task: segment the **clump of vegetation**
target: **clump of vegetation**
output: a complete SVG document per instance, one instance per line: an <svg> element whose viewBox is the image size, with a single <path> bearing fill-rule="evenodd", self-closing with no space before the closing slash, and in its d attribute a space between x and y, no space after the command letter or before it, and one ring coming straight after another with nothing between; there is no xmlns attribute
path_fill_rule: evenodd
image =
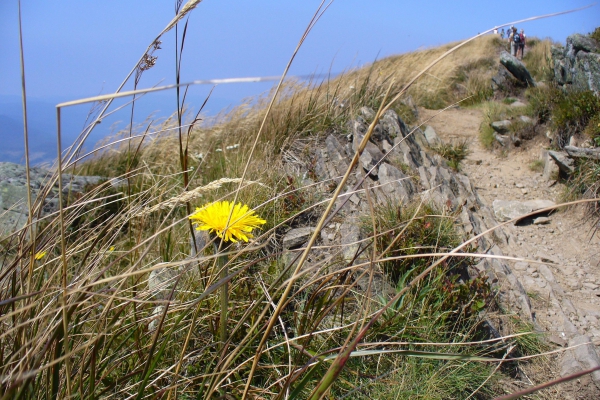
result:
<svg viewBox="0 0 600 400"><path fill-rule="evenodd" d="M600 147L600 113L599 113L591 117L586 127L583 131L584 135L590 138L592 142L596 147Z"/></svg>
<svg viewBox="0 0 600 400"><path fill-rule="evenodd" d="M535 118L541 123L545 123L549 121L551 116L551 112L553 105L553 98L560 95L560 89L553 84L549 84L541 87L528 88L525 92L525 96L527 100L527 114Z"/></svg>
<svg viewBox="0 0 600 400"><path fill-rule="evenodd" d="M504 102L488 101L481 105L484 117L479 130L480 133L479 138L484 147L491 149L495 142L494 134L495 132L491 124L496 121L507 120L512 120L509 131L518 137L529 138L533 136L534 124L524 122L517 118L524 114L526 115L531 113L526 109L512 107Z"/></svg>
<svg viewBox="0 0 600 400"><path fill-rule="evenodd" d="M554 84L550 84L543 87L531 88L526 91L526 95L528 102L528 114L538 119L540 123L548 122L557 133L561 146L568 143L570 137L576 134L584 132L592 139L597 136L600 111L600 100L591 90L581 91L570 89L566 90L558 87Z"/></svg>
<svg viewBox="0 0 600 400"><path fill-rule="evenodd" d="M469 154L469 148L468 143L465 139L464 141L458 141L450 143L443 142L438 145L431 148L447 160L449 166L457 172L460 168L460 164Z"/></svg>
<svg viewBox="0 0 600 400"><path fill-rule="evenodd" d="M584 198L593 199L600 198L600 161L596 160L582 159L577 161L575 173L569 182L569 191L566 197L571 199ZM600 215L600 203L590 203L590 209L591 213L596 216Z"/></svg>
<svg viewBox="0 0 600 400"><path fill-rule="evenodd" d="M532 77L538 81L544 81L548 82L552 80L554 75L552 58L551 57L551 48L554 43L548 39L541 40L537 38L527 38L527 51L523 59L523 60L532 76Z"/></svg>
<svg viewBox="0 0 600 400"><path fill-rule="evenodd" d="M553 99L552 116L552 122L565 144L571 136L577 133L585 131L592 119L600 113L600 99L591 91L573 91L565 91L560 95Z"/></svg>
<svg viewBox="0 0 600 400"><path fill-rule="evenodd" d="M590 37L600 43L600 27L598 27L594 29L594 31L589 34Z"/></svg>
<svg viewBox="0 0 600 400"><path fill-rule="evenodd" d="M529 164L529 168L531 171L540 173L543 172L544 168L544 162L541 160L534 160Z"/></svg>
<svg viewBox="0 0 600 400"><path fill-rule="evenodd" d="M451 81L451 91L452 95L449 100L452 102L460 101L461 105L465 106L477 104L490 99L493 95L493 90L490 84L491 77L495 71L497 63L495 57L484 58L462 65L457 69L455 77Z"/></svg>

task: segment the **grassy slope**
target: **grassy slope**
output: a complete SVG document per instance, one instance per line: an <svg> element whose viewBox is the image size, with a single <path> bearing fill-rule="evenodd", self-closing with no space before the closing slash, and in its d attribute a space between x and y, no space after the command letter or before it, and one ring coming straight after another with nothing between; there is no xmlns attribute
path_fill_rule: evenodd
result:
<svg viewBox="0 0 600 400"><path fill-rule="evenodd" d="M137 152L126 154L124 146L77 167L83 173L117 176L131 171L124 189L95 188L66 213L66 259L60 259L60 219L56 216L41 223L36 248L49 253L32 265L31 275L16 272L28 270L27 238L3 240L4 250L15 262L1 282L2 299L24 295L26 299L2 304L0 374L11 377L14 386L6 385L2 388L32 398L55 392L63 396L68 386L73 394L121 397L143 392L147 394L177 387L180 394L210 397L211 390L240 396L265 323L282 293L282 284L289 276L271 235L289 226L288 218L300 215L317 218L322 209L315 204L322 199L312 190L302 188L282 170L281 158L296 139L317 141L323 132L344 132L345 124L361 106L378 107L389 84L396 93L412 76L453 46L449 45L385 59L322 84L287 83L284 97L272 109L246 178L266 185L251 184L240 192L240 199L257 209L268 222L259 241L267 246L244 254L236 248L229 270L240 271L229 286L230 312L228 328L231 344L223 354L218 339L220 299L214 288L221 274L209 248L204 250L199 263L181 263L189 252L186 202L164 201L182 195L178 137L165 133L146 138ZM269 340L252 384L252 391L264 397L276 397L288 384L304 398L328 366L321 361L306 374L293 373L309 365L310 355L329 354L355 334L351 325L321 334L313 334L289 343L280 324L289 325L289 334L312 333L333 327L330 323L350 324L382 306L379 301L352 295L340 304L341 290L355 291L343 273L327 277L326 271L341 267L336 258L319 265L323 273L293 289L289 303ZM441 271L435 271L382 318L369 334L367 341L408 342L410 350L501 356L503 349L461 343L481 339L476 314L471 311L481 287L455 282ZM365 385L361 392L383 398L390 395L429 398L464 397L486 381L478 394L485 397L495 390L491 364L376 354L351 360L332 390L336 397ZM190 188L196 188L223 177L240 178L265 111L267 97L249 105L239 106L210 127L194 127L189 133ZM416 103L438 108L470 94L477 99L487 96L489 77L495 73L494 59L503 45L491 35L477 40L447 58L409 91ZM372 226L379 231L398 231L409 225L411 234L400 250L417 248L428 239L442 251L456 244L456 236L437 225L441 220L383 209L375 211ZM151 315L161 299L151 297L146 289L149 272L162 262L172 269L180 265L183 269L173 301L163 314ZM231 199L235 183L194 193L193 205L224 198ZM417 272L411 265L393 265L395 275L406 278ZM398 103L394 108L409 121L409 108ZM71 286L67 295L60 290L63 272ZM173 118L150 130L174 127ZM157 330L148 332L149 321L161 321ZM144 211L161 203L165 206L160 211ZM31 369L36 371L26 378L15 378ZM73 376L66 380L67 359ZM391 379L403 387L385 385ZM71 352L65 361L65 342ZM439 342L439 345L419 345L424 342ZM68 335L62 328L66 316ZM425 257L419 266L431 261ZM64 314L60 304L67 303Z"/></svg>

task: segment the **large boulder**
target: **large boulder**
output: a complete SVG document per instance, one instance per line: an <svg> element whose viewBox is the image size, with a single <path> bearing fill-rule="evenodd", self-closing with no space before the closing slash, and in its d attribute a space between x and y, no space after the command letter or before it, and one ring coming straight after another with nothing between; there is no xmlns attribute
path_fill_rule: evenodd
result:
<svg viewBox="0 0 600 400"><path fill-rule="evenodd" d="M577 33L572 35L567 38L567 41L576 53L580 51L596 53L600 52L600 45L597 41L590 37L585 35L577 34Z"/></svg>
<svg viewBox="0 0 600 400"><path fill-rule="evenodd" d="M567 86L571 85L578 90L592 90L596 95L600 95L600 43L589 36L579 34L575 34L567 37L565 46L553 46L551 51L554 67L554 77L556 82L560 85Z"/></svg>
<svg viewBox="0 0 600 400"><path fill-rule="evenodd" d="M500 55L500 61L513 76L520 81L530 86L536 86L536 83L527 69L523 63L515 57L504 50Z"/></svg>
<svg viewBox="0 0 600 400"><path fill-rule="evenodd" d="M597 94L596 95L600 94L600 54L596 53L588 53L581 51L576 54L576 60L574 64L573 79L573 87L578 90L590 90Z"/></svg>
<svg viewBox="0 0 600 400"><path fill-rule="evenodd" d="M571 175L575 170L574 161L570 158L566 152L556 151L549 151L548 154L555 162L563 173L567 175Z"/></svg>
<svg viewBox="0 0 600 400"><path fill-rule="evenodd" d="M531 213L536 211L555 206L555 203L549 200L531 200L522 202L520 201L503 200L497 199L493 201L493 207L495 216L498 221L505 222Z"/></svg>

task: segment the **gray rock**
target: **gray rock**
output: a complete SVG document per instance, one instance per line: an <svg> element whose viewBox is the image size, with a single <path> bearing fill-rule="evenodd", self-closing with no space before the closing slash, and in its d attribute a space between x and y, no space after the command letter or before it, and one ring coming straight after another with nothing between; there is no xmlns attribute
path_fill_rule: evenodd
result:
<svg viewBox="0 0 600 400"><path fill-rule="evenodd" d="M531 213L535 211L554 206L554 202L547 200L532 200L524 202L501 200L497 199L493 201L493 206L495 217L501 222L505 222Z"/></svg>
<svg viewBox="0 0 600 400"><path fill-rule="evenodd" d="M510 128L511 122L510 120L504 120L500 121L496 121L491 123L491 126L494 130L495 131L500 134L504 134L508 133Z"/></svg>
<svg viewBox="0 0 600 400"><path fill-rule="evenodd" d="M541 159L544 165L544 169L542 175L546 180L550 180L554 181L558 179L560 170L558 164L554 160L549 154L549 151L543 150Z"/></svg>
<svg viewBox="0 0 600 400"><path fill-rule="evenodd" d="M549 151L548 154L555 162L558 166L561 171L568 175L572 174L574 171L574 161L570 158L566 152L553 151Z"/></svg>
<svg viewBox="0 0 600 400"><path fill-rule="evenodd" d="M557 345L563 347L567 346L568 342L564 339L557 335L548 335L546 337L549 342Z"/></svg>
<svg viewBox="0 0 600 400"><path fill-rule="evenodd" d="M511 102L510 107L516 108L521 107L526 107L526 104L520 101L516 101L512 103Z"/></svg>
<svg viewBox="0 0 600 400"><path fill-rule="evenodd" d="M498 200L498 199L493 201L493 207L495 215L499 222L503 222L528 214L532 212L532 208L518 201L512 201Z"/></svg>
<svg viewBox="0 0 600 400"><path fill-rule="evenodd" d="M379 182L382 186L382 190L389 196L393 198L396 202L405 203L410 201L415 191L411 180L398 169L390 164L384 163L379 169Z"/></svg>
<svg viewBox="0 0 600 400"><path fill-rule="evenodd" d="M360 108L358 113L365 121L370 122L374 120L375 114L374 110L373 110L368 107L364 106Z"/></svg>
<svg viewBox="0 0 600 400"><path fill-rule="evenodd" d="M196 257L197 253L196 248L200 254L202 254L202 250L206 247L210 240L207 231L203 231L194 229L194 239L190 238L190 257Z"/></svg>
<svg viewBox="0 0 600 400"><path fill-rule="evenodd" d="M315 227L303 227L290 230L282 239L284 249L293 249L298 247L306 243L310 238L315 231Z"/></svg>
<svg viewBox="0 0 600 400"><path fill-rule="evenodd" d="M503 50L500 55L500 61L515 78L524 83L530 86L536 86L536 84L529 72L523 63L515 57Z"/></svg>
<svg viewBox="0 0 600 400"><path fill-rule="evenodd" d="M576 33L577 34L570 35L567 39L567 43L570 44L575 52L579 52L580 51L596 53L600 52L600 46L598 42L588 36Z"/></svg>
<svg viewBox="0 0 600 400"><path fill-rule="evenodd" d="M163 313L164 313L165 307L166 306L160 305L156 307L155 307L150 318L152 319L148 325L148 330L150 333L155 331L157 328Z"/></svg>
<svg viewBox="0 0 600 400"><path fill-rule="evenodd" d="M360 232L360 228L357 220L353 218L347 220L341 225L340 229L341 237L342 255L345 261L346 262L350 262L354 259L358 252L361 246L360 241L361 237Z"/></svg>
<svg viewBox="0 0 600 400"><path fill-rule="evenodd" d="M570 157L579 158L588 158L598 160L600 160L600 148L581 148L570 145L568 146L564 146L564 149Z"/></svg>
<svg viewBox="0 0 600 400"><path fill-rule="evenodd" d="M554 283L555 279L553 274L549 268L545 265L544 264L540 264L537 268L540 273L544 278L544 279L550 283Z"/></svg>
<svg viewBox="0 0 600 400"><path fill-rule="evenodd" d="M329 135L325 141L325 147L318 148L316 152L316 158L315 173L320 179L325 180L335 178L339 180L341 176L345 173L348 167L348 160L345 148L342 146L334 135ZM351 151L349 156L354 155Z"/></svg>
<svg viewBox="0 0 600 400"><path fill-rule="evenodd" d="M429 145L430 146L434 146L438 145L442 142L441 141L438 136L433 127L432 127L428 125L425 129L424 133L426 140Z"/></svg>
<svg viewBox="0 0 600 400"><path fill-rule="evenodd" d="M519 116L519 119L523 122L527 124L534 124L535 121L531 118L527 116L521 115L523 116Z"/></svg>
<svg viewBox="0 0 600 400"><path fill-rule="evenodd" d="M151 272L148 279L148 288L151 293L152 297L159 299L168 299L171 292L176 281L177 276L179 272L167 267L166 267L156 269Z"/></svg>
<svg viewBox="0 0 600 400"><path fill-rule="evenodd" d="M592 90L597 96L600 92L600 54L592 53L579 52L576 57L576 61L574 66L573 87L580 90Z"/></svg>
<svg viewBox="0 0 600 400"><path fill-rule="evenodd" d="M596 95L600 95L600 54L598 54L600 48L600 44L588 36L577 34L567 37L566 47L552 47L551 51L554 67L554 78L559 85L570 85L579 90L592 90Z"/></svg>
<svg viewBox="0 0 600 400"><path fill-rule="evenodd" d="M494 132L494 138L500 145L505 146L507 143L508 138L502 136L496 132Z"/></svg>
<svg viewBox="0 0 600 400"><path fill-rule="evenodd" d="M519 136L512 134L511 133L510 138L511 140L514 145L517 146L517 147L521 145L521 138Z"/></svg>
<svg viewBox="0 0 600 400"><path fill-rule="evenodd" d="M356 119L350 122L350 126L352 134L352 149L355 153L358 150L359 146L363 139L367 131L368 127L365 121L362 117L357 117Z"/></svg>
<svg viewBox="0 0 600 400"><path fill-rule="evenodd" d="M387 110L383 115L380 120L380 124L387 133L388 138L392 141L389 142L393 144L393 140L398 137L404 137L408 133L408 129L404 123L393 110Z"/></svg>
<svg viewBox="0 0 600 400"><path fill-rule="evenodd" d="M513 267L514 270L521 271L525 271L529 268L529 264L526 262L516 262Z"/></svg>
<svg viewBox="0 0 600 400"><path fill-rule="evenodd" d="M551 207L555 207L556 203L550 200L536 199L534 200L529 200L524 202L524 204L532 208L532 211L535 211Z"/></svg>
<svg viewBox="0 0 600 400"><path fill-rule="evenodd" d="M423 132L420 128L416 128L413 133L414 139L417 145L422 147L423 148L427 147L428 143L426 138Z"/></svg>
<svg viewBox="0 0 600 400"><path fill-rule="evenodd" d="M373 144L369 142L365 148L359 159L360 162L365 172L370 172L370 175L375 177L378 175L378 171L379 167L377 167L380 161L384 158L384 154Z"/></svg>
<svg viewBox="0 0 600 400"><path fill-rule="evenodd" d="M568 341L569 347L574 347L565 353L561 365L561 376L566 376L585 370L591 369L600 366L600 359L596 352L593 344L588 336L582 335L576 335ZM600 389L600 370L591 373L592 379L597 387Z"/></svg>

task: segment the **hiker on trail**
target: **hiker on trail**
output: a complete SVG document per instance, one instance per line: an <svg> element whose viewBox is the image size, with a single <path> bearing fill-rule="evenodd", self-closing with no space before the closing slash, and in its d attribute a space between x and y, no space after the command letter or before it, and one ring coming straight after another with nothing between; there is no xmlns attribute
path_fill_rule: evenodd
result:
<svg viewBox="0 0 600 400"><path fill-rule="evenodd" d="M501 31L500 30L500 35L501 39L504 39L505 37L505 31L503 27Z"/></svg>
<svg viewBox="0 0 600 400"><path fill-rule="evenodd" d="M520 37L518 36L517 29L516 27L512 26L511 29L509 37L511 53L512 56L516 56L516 53L518 49L518 44L520 41Z"/></svg>
<svg viewBox="0 0 600 400"><path fill-rule="evenodd" d="M498 29L496 28L494 28L493 33L495 35L499 34L498 33Z"/></svg>
<svg viewBox="0 0 600 400"><path fill-rule="evenodd" d="M526 37L523 29L521 29L520 34L517 34L519 38L519 41L517 51L517 57L520 52L520 57L519 57L522 61L524 54L524 52Z"/></svg>

